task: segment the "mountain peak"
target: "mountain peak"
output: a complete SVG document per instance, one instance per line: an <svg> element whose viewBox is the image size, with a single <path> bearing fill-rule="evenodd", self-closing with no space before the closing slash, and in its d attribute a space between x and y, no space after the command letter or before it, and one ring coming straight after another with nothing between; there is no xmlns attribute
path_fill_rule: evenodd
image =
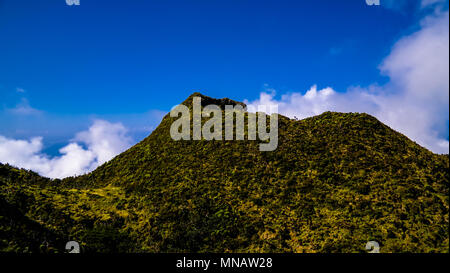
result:
<svg viewBox="0 0 450 273"><path fill-rule="evenodd" d="M190 107L192 106L192 99L195 97L200 97L201 99L201 103L202 107L213 104L220 106L223 110L225 107L225 105L231 105L235 106L236 105L240 105L244 107L244 109L247 105L245 103L233 100L228 98L224 98L218 99L207 96L199 92L193 92L182 104L187 106Z"/></svg>
<svg viewBox="0 0 450 273"><path fill-rule="evenodd" d="M41 251L44 239L50 247L62 249L68 237L83 244L83 251L102 252L323 252L364 252L368 239L380 242L384 252L448 252L448 216L449 157L434 154L367 114L326 112L320 115L299 120L285 118L279 119L278 146L275 151L261 152L257 140L212 141L174 140L169 133L173 121L168 114L150 136L87 175L55 181L40 177L36 174L0 165L0 230L7 232L0 242L0 251ZM192 97L201 96L203 105L214 104L218 105L243 104L226 98L214 99L197 92L187 98L183 104L192 106Z"/></svg>

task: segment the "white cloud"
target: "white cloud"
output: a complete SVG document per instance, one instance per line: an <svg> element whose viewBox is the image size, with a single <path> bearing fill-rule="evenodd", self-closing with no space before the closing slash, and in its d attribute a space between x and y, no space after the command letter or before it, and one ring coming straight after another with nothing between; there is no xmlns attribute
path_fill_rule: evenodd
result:
<svg viewBox="0 0 450 273"><path fill-rule="evenodd" d="M21 98L21 100L14 108L8 109L6 110L9 112L13 114L20 115L34 115L43 113L41 111L30 106L29 101L25 98Z"/></svg>
<svg viewBox="0 0 450 273"><path fill-rule="evenodd" d="M76 135L75 140L80 141L88 145L89 150L93 152L96 156L97 160L100 164L109 160L119 153L130 147L131 138L127 136L127 130L121 123L117 123L113 124L103 120L96 120L92 126L90 127L88 131L81 132Z"/></svg>
<svg viewBox="0 0 450 273"><path fill-rule="evenodd" d="M422 0L421 3L421 8L424 8L438 4L443 4L448 0Z"/></svg>
<svg viewBox="0 0 450 273"><path fill-rule="evenodd" d="M264 92L260 94L260 98L258 100L251 102L247 100L244 101L249 107L254 106L256 110L258 105L264 105L268 106L273 105L278 105L278 112L291 117L303 118L319 114L332 108L333 104L331 98L336 97L336 92L330 87L321 90L317 90L317 86L313 86L303 95L299 93L284 94L279 101L274 99L275 94L275 90L271 89L271 93Z"/></svg>
<svg viewBox="0 0 450 273"><path fill-rule="evenodd" d="M402 12L402 11L407 10L416 12L420 12L427 9L432 8L441 8L449 1L447 0L381 0L380 2L382 6L388 9L390 9Z"/></svg>
<svg viewBox="0 0 450 273"><path fill-rule="evenodd" d="M0 162L27 169L33 170L44 176L52 178L62 178L70 176L83 174L92 170L126 149L131 146L131 138L127 136L127 130L121 123L112 123L102 120L96 120L88 130L78 133L72 142L60 149L61 156L51 158L47 155L42 153L43 144L41 137L36 137L29 140L19 140L7 138L0 135ZM85 148L80 144L85 144Z"/></svg>
<svg viewBox="0 0 450 273"><path fill-rule="evenodd" d="M445 101L448 105L449 91L449 21L448 12L437 17L433 16L426 17L421 23L422 29L411 35L403 38L395 44L390 55L384 61L381 66L381 70L390 77L392 82L402 87L409 95L434 102Z"/></svg>
<svg viewBox="0 0 450 273"><path fill-rule="evenodd" d="M254 106L261 104L278 104L279 113L292 117L303 118L319 114L325 111L356 112L365 112L373 115L386 124L436 153L449 153L449 141L444 138L448 133L449 105L449 12L437 12L422 19L420 30L399 40L393 47L390 55L385 58L380 67L381 72L390 77L390 82L382 86L373 85L367 88L350 88L344 93L335 92L331 87L319 90L314 86L304 94L298 93L285 94L277 101L273 91L261 93L259 99L246 103Z"/></svg>

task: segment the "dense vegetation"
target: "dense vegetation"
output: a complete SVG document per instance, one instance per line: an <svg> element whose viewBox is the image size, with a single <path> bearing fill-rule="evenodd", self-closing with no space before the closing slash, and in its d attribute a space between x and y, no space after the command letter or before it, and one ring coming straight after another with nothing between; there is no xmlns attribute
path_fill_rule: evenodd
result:
<svg viewBox="0 0 450 273"><path fill-rule="evenodd" d="M168 114L153 133L138 144L86 175L58 180L44 178L32 172L0 164L0 251L23 252L62 252L66 241L73 240L80 242L83 252L363 252L367 241L374 240L380 243L382 252L449 252L449 156L432 153L367 114L325 112L321 115L301 120L292 120L279 115L279 146L274 152L259 152L257 141L173 141L168 133L173 120ZM218 100L203 96L203 103L225 104L236 103L228 99ZM189 97L184 104L191 106Z"/></svg>

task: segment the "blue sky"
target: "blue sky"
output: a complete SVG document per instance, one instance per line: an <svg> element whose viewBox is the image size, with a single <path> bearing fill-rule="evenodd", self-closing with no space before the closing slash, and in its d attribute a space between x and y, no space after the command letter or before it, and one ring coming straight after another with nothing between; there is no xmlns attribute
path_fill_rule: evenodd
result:
<svg viewBox="0 0 450 273"><path fill-rule="evenodd" d="M383 62L390 57L397 42L425 28L425 18L443 16L448 23L448 1L433 0L401 1L381 1L381 6L367 6L365 0L257 1L213 1L195 1L81 0L80 6L67 6L64 0L0 0L0 135L10 139L28 139L38 136L43 137L43 151L51 156L59 155L58 150L74 138L77 132L85 130L98 118L113 123L121 122L127 129L134 143L149 133L158 123L163 113L195 91L214 97L228 97L238 100L259 101L262 93L272 93L272 101L283 101L283 95L296 93L303 94L317 84L317 91L330 86L337 93L347 94L351 88L372 89L376 86L390 86L397 74L393 64L382 70ZM438 137L448 140L448 110L445 122L436 125Z"/></svg>
<svg viewBox="0 0 450 273"><path fill-rule="evenodd" d="M342 91L350 85L365 85L382 80L377 69L378 64L389 51L394 41L412 25L417 15L412 13L403 14L389 9L366 5L364 0L326 1L163 1L113 0L105 1L83 0L80 6L67 6L64 0L44 1L0 0L0 75L2 102L8 106L17 103L17 95L7 93L19 87L27 91L27 96L33 107L57 114L99 114L141 112L151 109L168 109L197 89L215 97L229 96L240 100L256 97L266 82L275 88L304 90L312 84L331 85Z"/></svg>

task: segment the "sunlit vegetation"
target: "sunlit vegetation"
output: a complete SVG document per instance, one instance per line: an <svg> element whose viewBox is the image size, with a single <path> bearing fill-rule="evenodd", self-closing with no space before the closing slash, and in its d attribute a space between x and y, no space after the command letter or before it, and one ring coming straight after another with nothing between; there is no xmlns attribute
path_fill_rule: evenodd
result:
<svg viewBox="0 0 450 273"><path fill-rule="evenodd" d="M327 112L321 115L302 120L292 120L279 115L279 146L274 152L260 152L257 141L173 141L169 136L170 125L174 119L167 115L153 133L138 144L86 175L58 180L46 179L32 172L0 164L0 250L14 252L63 252L65 243L70 240L79 241L83 252L363 252L367 241L374 240L380 243L381 252L449 252L449 156L432 153L367 114ZM206 103L229 103L233 101L205 98Z"/></svg>

